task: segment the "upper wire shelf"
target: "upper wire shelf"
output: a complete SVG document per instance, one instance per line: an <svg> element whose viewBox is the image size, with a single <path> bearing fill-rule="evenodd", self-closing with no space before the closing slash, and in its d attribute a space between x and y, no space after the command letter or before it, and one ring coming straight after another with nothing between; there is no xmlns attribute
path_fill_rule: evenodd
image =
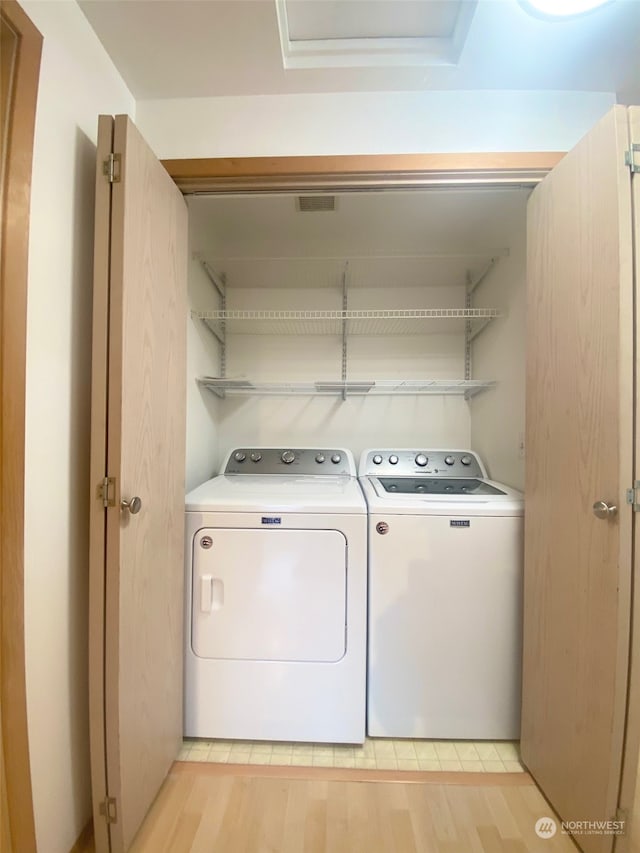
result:
<svg viewBox="0 0 640 853"><path fill-rule="evenodd" d="M445 331L450 325L457 331L460 324L454 321L470 321L472 326L472 334L477 334L487 323L502 315L497 309L475 308L433 308L429 309L333 310L261 310L191 311L191 317L205 321L212 330L218 332L224 322L226 331L237 334L306 335L340 335L343 331L343 323L347 323L347 333L351 335L406 334L421 334L426 331L434 331L435 320ZM440 321L453 321L444 324Z"/></svg>

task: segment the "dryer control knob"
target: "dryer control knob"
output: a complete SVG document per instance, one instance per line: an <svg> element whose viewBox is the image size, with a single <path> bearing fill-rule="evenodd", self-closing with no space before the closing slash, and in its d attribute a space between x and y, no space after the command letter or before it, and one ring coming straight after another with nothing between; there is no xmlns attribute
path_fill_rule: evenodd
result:
<svg viewBox="0 0 640 853"><path fill-rule="evenodd" d="M455 463L455 459L456 458L451 455L447 455L444 460L446 465L450 466L454 464Z"/></svg>
<svg viewBox="0 0 640 853"><path fill-rule="evenodd" d="M383 462L383 457L379 454L377 454L372 457L372 460L375 465L379 465Z"/></svg>
<svg viewBox="0 0 640 853"><path fill-rule="evenodd" d="M342 459L341 454L337 454L337 453L332 455L331 459L332 463L336 464L340 463Z"/></svg>
<svg viewBox="0 0 640 853"><path fill-rule="evenodd" d="M393 465L395 465L398 463L399 459L397 455L393 455L389 456L389 463Z"/></svg>
<svg viewBox="0 0 640 853"><path fill-rule="evenodd" d="M325 458L324 454L320 453L316 455L315 460L317 463L321 464L325 462Z"/></svg>
<svg viewBox="0 0 640 853"><path fill-rule="evenodd" d="M472 461L471 457L467 455L463 455L460 460L462 464L466 466L470 465Z"/></svg>
<svg viewBox="0 0 640 853"><path fill-rule="evenodd" d="M262 460L262 456L260 453L254 452L256 453L252 453L250 457L253 462L256 463Z"/></svg>
<svg viewBox="0 0 640 853"><path fill-rule="evenodd" d="M234 454L234 460L238 462L244 462L246 458L246 454L242 451L236 451Z"/></svg>
<svg viewBox="0 0 640 853"><path fill-rule="evenodd" d="M292 463L295 459L295 453L290 450L285 450L281 456L281 460L286 464Z"/></svg>
<svg viewBox="0 0 640 853"><path fill-rule="evenodd" d="M421 467L425 467L426 466L428 462L428 458L425 454L421 453L416 455L415 459L415 463L419 466Z"/></svg>

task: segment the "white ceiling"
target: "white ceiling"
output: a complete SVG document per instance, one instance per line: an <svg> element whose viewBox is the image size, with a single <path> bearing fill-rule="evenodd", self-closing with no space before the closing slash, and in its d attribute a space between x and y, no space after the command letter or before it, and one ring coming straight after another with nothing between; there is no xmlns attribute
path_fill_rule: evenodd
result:
<svg viewBox="0 0 640 853"><path fill-rule="evenodd" d="M77 0L136 99L179 98L242 95L332 92L480 89L605 91L623 93L623 97L640 99L640 0L618 0L583 17L557 22L532 17L516 0L479 0L458 64L423 67L284 68L279 33L275 0ZM325 0L306 0L321 5Z"/></svg>

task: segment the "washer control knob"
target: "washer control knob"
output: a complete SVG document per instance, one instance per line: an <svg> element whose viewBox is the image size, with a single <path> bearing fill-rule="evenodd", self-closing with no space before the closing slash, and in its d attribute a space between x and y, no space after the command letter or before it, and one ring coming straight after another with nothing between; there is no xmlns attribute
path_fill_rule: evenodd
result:
<svg viewBox="0 0 640 853"><path fill-rule="evenodd" d="M244 462L246 458L246 454L242 451L239 450L234 453L234 460L238 462Z"/></svg>
<svg viewBox="0 0 640 853"><path fill-rule="evenodd" d="M324 454L320 453L318 453L315 458L315 461L319 464L321 464L325 462L325 458Z"/></svg>
<svg viewBox="0 0 640 853"><path fill-rule="evenodd" d="M333 464L338 464L341 462L342 458L341 454L337 453L331 456L331 460Z"/></svg>
<svg viewBox="0 0 640 853"><path fill-rule="evenodd" d="M427 466L428 461L428 457L423 453L418 453L415 458L415 462L418 466L423 467Z"/></svg>
<svg viewBox="0 0 640 853"><path fill-rule="evenodd" d="M377 454L372 457L372 460L375 465L379 465L383 462L383 457L379 454Z"/></svg>
<svg viewBox="0 0 640 853"><path fill-rule="evenodd" d="M285 450L281 456L281 460L286 464L292 463L295 459L295 453L290 450Z"/></svg>
<svg viewBox="0 0 640 853"><path fill-rule="evenodd" d="M256 452L253 452L250 457L253 462L256 463L262 460L262 456L260 453Z"/></svg>
<svg viewBox="0 0 640 853"><path fill-rule="evenodd" d="M398 463L399 459L397 455L393 454L389 456L389 463L393 465L395 465Z"/></svg>
<svg viewBox="0 0 640 853"><path fill-rule="evenodd" d="M450 466L454 464L455 463L455 459L456 458L451 455L447 455L444 460L446 465Z"/></svg>
<svg viewBox="0 0 640 853"><path fill-rule="evenodd" d="M468 455L463 455L460 460L463 465L468 466L472 463L472 458Z"/></svg>

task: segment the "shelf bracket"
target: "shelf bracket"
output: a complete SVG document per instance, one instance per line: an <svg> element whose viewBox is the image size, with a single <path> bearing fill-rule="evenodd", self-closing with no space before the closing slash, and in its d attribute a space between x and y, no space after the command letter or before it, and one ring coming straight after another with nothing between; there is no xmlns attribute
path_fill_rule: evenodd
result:
<svg viewBox="0 0 640 853"><path fill-rule="evenodd" d="M468 317L465 321L464 352L464 380L471 380L471 332L472 330L471 321ZM472 308L472 281L470 272L468 270L467 274L465 294L465 309L468 310ZM468 399L466 392L465 399Z"/></svg>
<svg viewBox="0 0 640 853"><path fill-rule="evenodd" d="M464 397L465 401L468 401L486 389L485 387L480 387L476 388L472 388L465 390Z"/></svg>
<svg viewBox="0 0 640 853"><path fill-rule="evenodd" d="M468 340L470 344L487 326L491 321L492 318L486 318L478 322L476 326L471 329L468 335ZM468 321L470 324L471 326L471 321ZM465 378L471 378L470 376Z"/></svg>
<svg viewBox="0 0 640 853"><path fill-rule="evenodd" d="M348 292L347 290L348 282L349 262L347 261L343 272L342 283L342 310L343 314L342 321L342 355L341 370L342 392L342 401L346 400L347 361L347 324L346 313L348 309Z"/></svg>
<svg viewBox="0 0 640 853"><path fill-rule="evenodd" d="M465 380L470 380L472 372L472 354L471 343L486 327L489 323L491 318L486 318L474 325L471 319L467 319L465 323L465 335L464 374ZM472 296L477 287L483 282L486 277L499 261L501 257L496 255L491 258L485 269L474 278L471 275L470 271L467 271L465 295L465 309L470 310L473 306L473 301ZM473 390L465 392L465 400L471 399L478 391Z"/></svg>
<svg viewBox="0 0 640 853"><path fill-rule="evenodd" d="M226 312L226 275L223 273L219 275L212 269L205 259L199 258L202 267L217 292L220 299L220 309L223 313ZM214 335L217 339L220 345L220 378L226 378L226 321L222 319L217 328L205 320L203 321L207 327ZM223 392L220 396L225 396Z"/></svg>
<svg viewBox="0 0 640 853"><path fill-rule="evenodd" d="M208 277L221 298L224 299L226 294L226 278L224 274L219 276L212 268L205 259L199 258L201 264Z"/></svg>
<svg viewBox="0 0 640 853"><path fill-rule="evenodd" d="M500 256L493 256L485 268L475 279L471 279L470 274L467 281L467 287L471 295L483 281L492 269L496 266L500 259Z"/></svg>
<svg viewBox="0 0 640 853"><path fill-rule="evenodd" d="M213 321L204 318L200 320L205 326L217 340L221 345L224 345L224 336L219 326L216 326Z"/></svg>

